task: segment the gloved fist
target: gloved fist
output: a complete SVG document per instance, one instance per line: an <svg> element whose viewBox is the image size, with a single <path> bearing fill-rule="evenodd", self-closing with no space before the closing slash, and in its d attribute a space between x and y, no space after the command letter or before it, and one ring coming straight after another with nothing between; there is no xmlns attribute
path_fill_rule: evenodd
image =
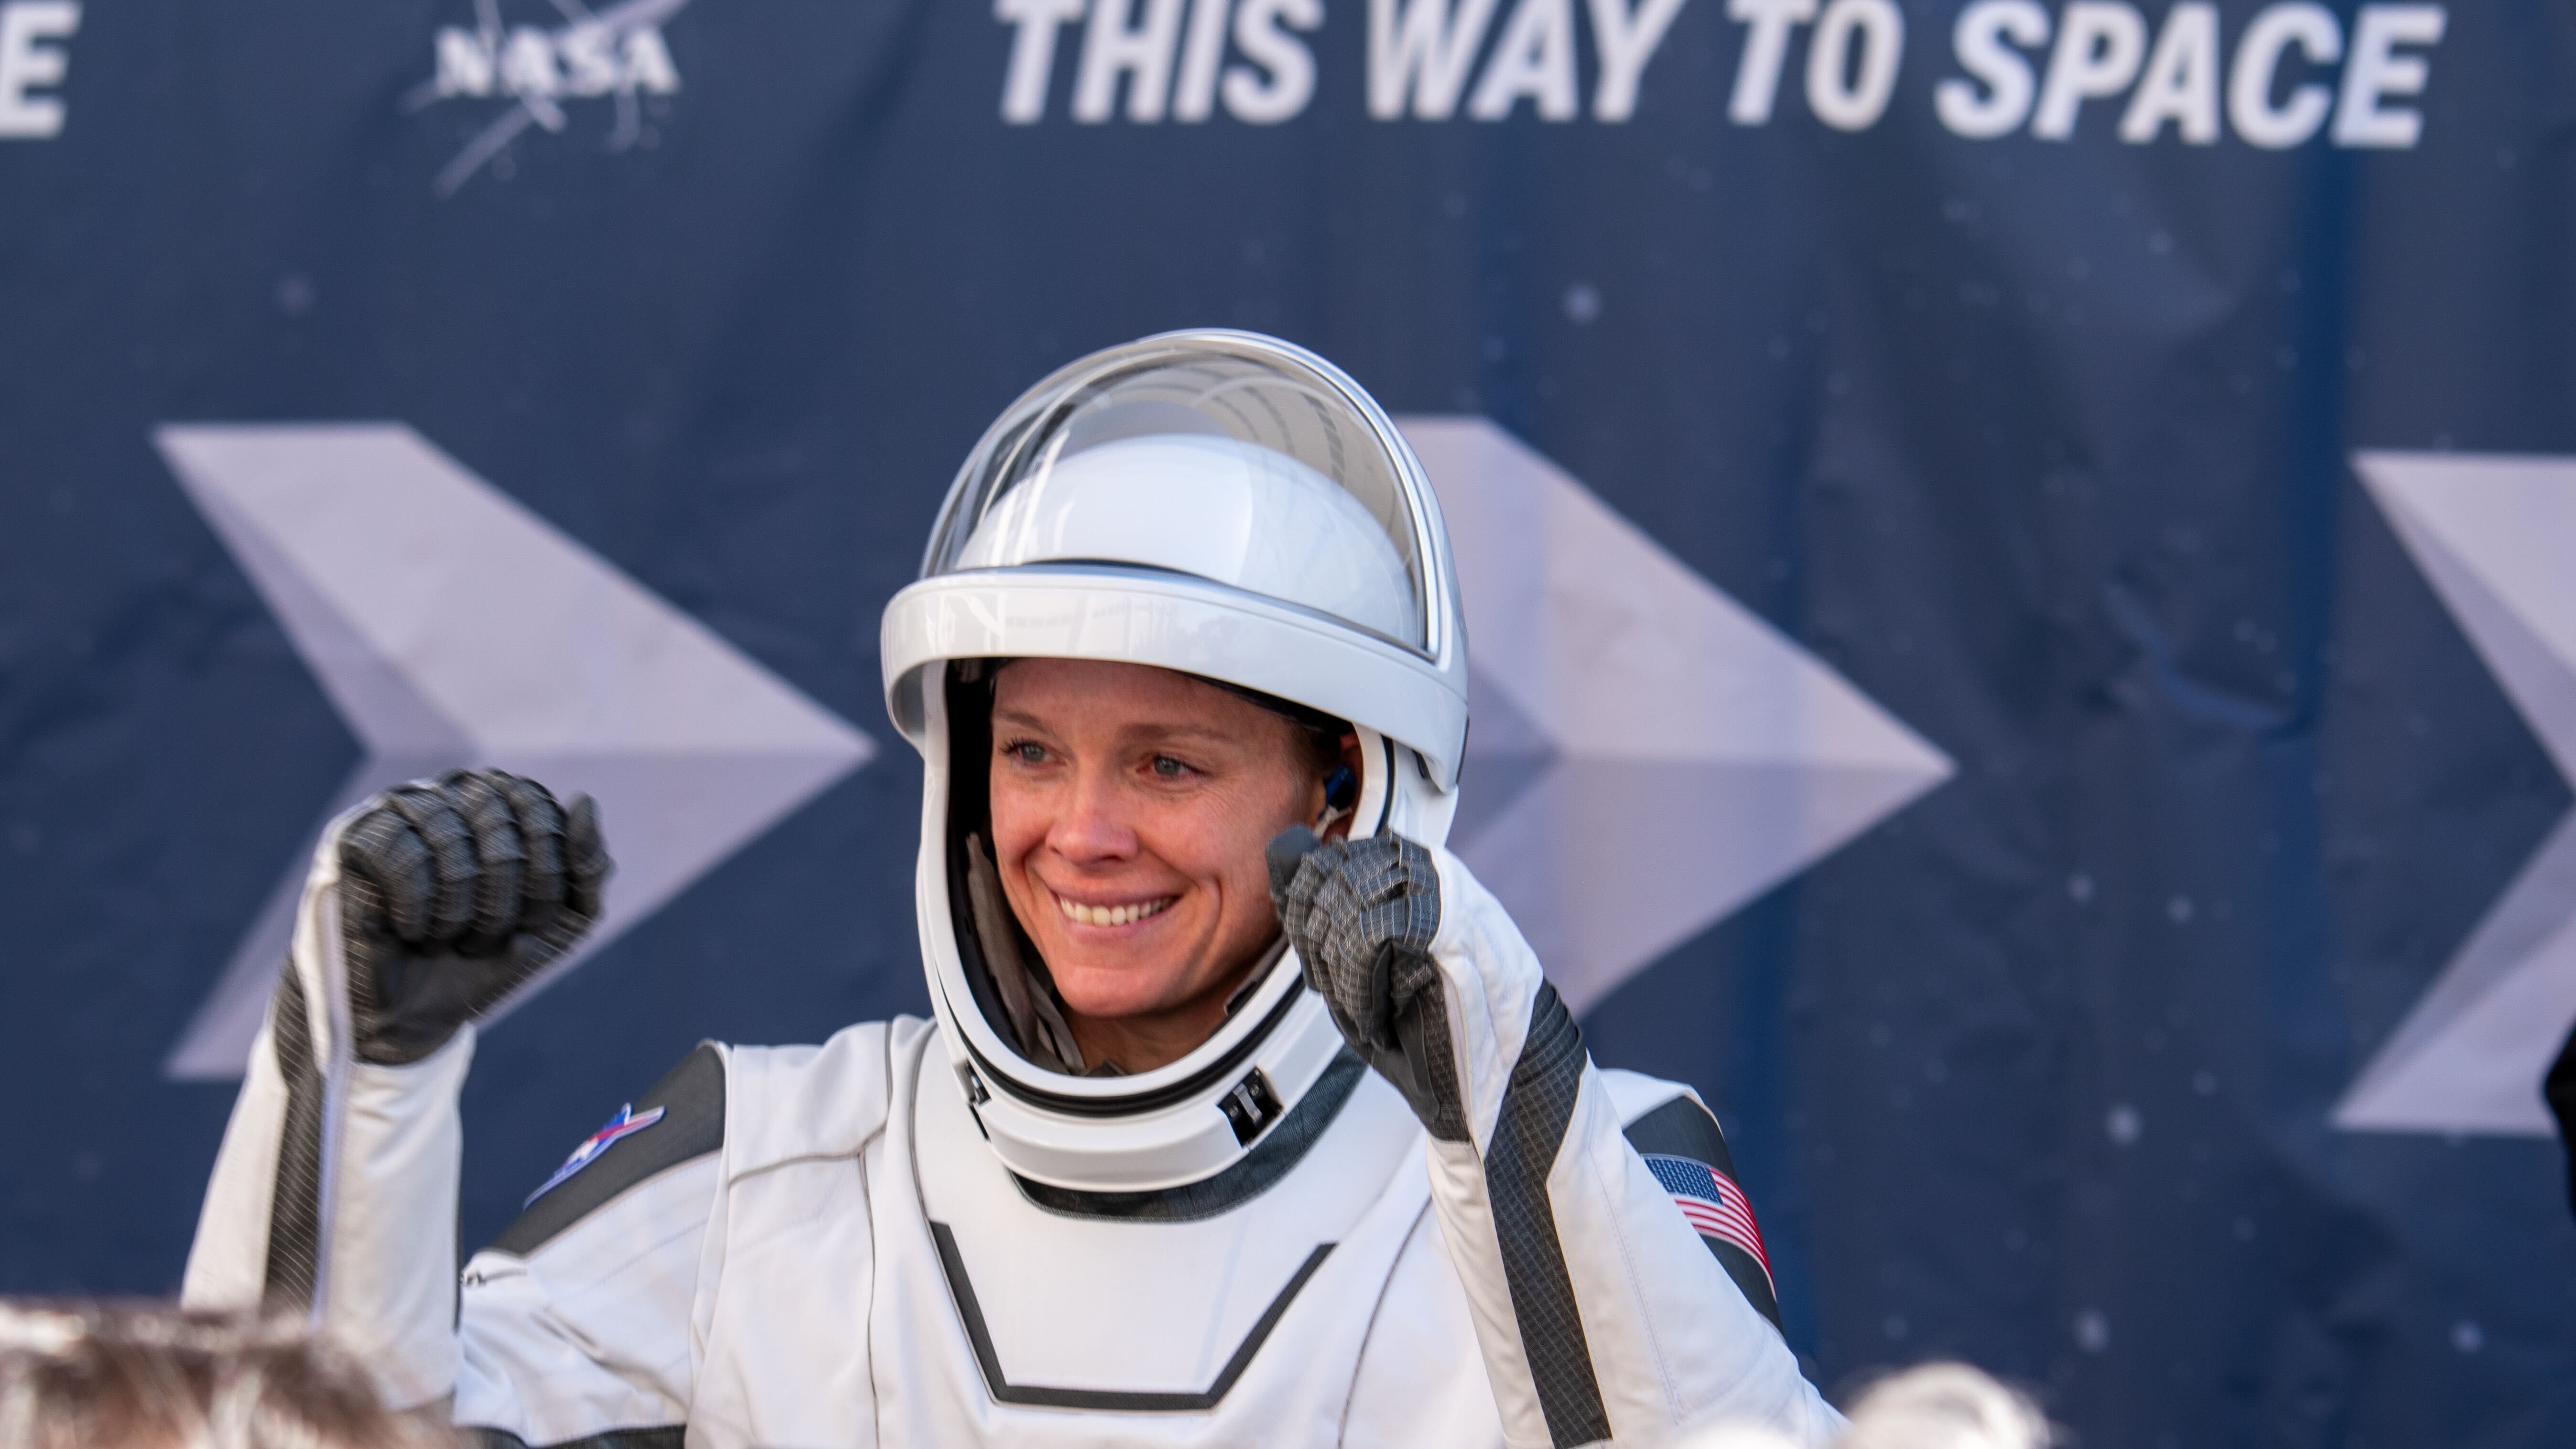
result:
<svg viewBox="0 0 2576 1449"><path fill-rule="evenodd" d="M1319 994L1351 1047L1402 1092L1433 1136L1452 1141L1469 1140L1440 974L1430 954L1441 910L1438 872L1428 849L1393 834L1324 843L1302 824L1281 832L1266 850L1273 898L1285 935L1300 957L1307 984Z"/></svg>
<svg viewBox="0 0 2576 1449"><path fill-rule="evenodd" d="M581 795L566 810L537 782L495 770L457 771L433 785L413 784L388 791L344 829L339 844L341 922L351 1001L354 1051L360 1060L387 1065L417 1061L448 1041L461 1023L483 1013L578 941L599 914L602 884L611 869L591 799Z"/></svg>

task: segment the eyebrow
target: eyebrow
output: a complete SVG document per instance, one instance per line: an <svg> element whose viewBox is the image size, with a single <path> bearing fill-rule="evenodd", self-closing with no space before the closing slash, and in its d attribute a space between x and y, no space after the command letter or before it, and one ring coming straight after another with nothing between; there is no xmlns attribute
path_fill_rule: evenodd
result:
<svg viewBox="0 0 2576 1449"><path fill-rule="evenodd" d="M1149 725L1133 732L1149 740L1204 739L1224 743L1236 742L1241 738L1237 733L1209 727L1186 725Z"/></svg>
<svg viewBox="0 0 2576 1449"><path fill-rule="evenodd" d="M1235 742L1239 737L1237 733L1213 727L1184 724L1147 725L1129 732L1131 738L1140 736L1147 740L1203 739L1222 743ZM996 726L1014 726L1052 734L1055 729L1046 721L1022 710L997 708L991 717Z"/></svg>

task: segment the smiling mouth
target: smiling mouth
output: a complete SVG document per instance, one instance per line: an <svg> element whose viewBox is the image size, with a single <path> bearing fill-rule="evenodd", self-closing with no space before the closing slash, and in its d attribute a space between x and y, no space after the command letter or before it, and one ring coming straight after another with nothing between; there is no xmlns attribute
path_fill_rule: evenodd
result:
<svg viewBox="0 0 2576 1449"><path fill-rule="evenodd" d="M1055 899L1063 915L1074 922L1096 926L1121 926L1141 921L1160 914L1176 902L1178 896L1169 896L1147 901L1110 906L1085 905L1056 894Z"/></svg>

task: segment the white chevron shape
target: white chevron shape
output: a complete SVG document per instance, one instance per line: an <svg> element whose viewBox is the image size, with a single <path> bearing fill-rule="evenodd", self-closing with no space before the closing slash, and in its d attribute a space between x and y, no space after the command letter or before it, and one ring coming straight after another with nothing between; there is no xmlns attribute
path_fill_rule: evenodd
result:
<svg viewBox="0 0 2576 1449"><path fill-rule="evenodd" d="M870 739L400 424L165 425L155 441L182 486L232 552L365 749L315 826L388 785L459 766L493 766L531 775L558 792L596 797L617 867L601 919L585 942L511 998L505 1012L647 917L696 879L873 754ZM175 1079L222 1079L241 1073L284 952L310 847L298 852L164 1066Z"/></svg>
<svg viewBox="0 0 2576 1449"><path fill-rule="evenodd" d="M1585 1011L1653 961L1941 783L1954 771L1949 758L1808 652L1675 558L1554 463L1482 417L1407 417L1398 422L1432 477L1449 529L1471 640L1471 732L1455 842L1461 856L1513 914L1572 1009Z"/></svg>
<svg viewBox="0 0 2576 1449"><path fill-rule="evenodd" d="M2336 1126L2359 1130L2551 1136L2556 1130L2539 1091L2542 1079L2576 1017L2576 814L2561 820L2349 1089L2333 1114ZM2362 452L2353 464L2383 513L2565 779L2576 780L2576 525L2576 458Z"/></svg>

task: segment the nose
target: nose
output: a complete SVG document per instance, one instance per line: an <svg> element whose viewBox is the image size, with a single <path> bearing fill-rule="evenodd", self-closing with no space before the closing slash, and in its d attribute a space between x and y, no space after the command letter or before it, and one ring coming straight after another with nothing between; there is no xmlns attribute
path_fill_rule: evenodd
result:
<svg viewBox="0 0 2576 1449"><path fill-rule="evenodd" d="M1117 864L1135 856L1139 850L1136 832L1127 816L1122 795L1109 771L1094 767L1081 768L1061 811L1050 825L1045 841L1049 850L1070 864L1083 867Z"/></svg>

